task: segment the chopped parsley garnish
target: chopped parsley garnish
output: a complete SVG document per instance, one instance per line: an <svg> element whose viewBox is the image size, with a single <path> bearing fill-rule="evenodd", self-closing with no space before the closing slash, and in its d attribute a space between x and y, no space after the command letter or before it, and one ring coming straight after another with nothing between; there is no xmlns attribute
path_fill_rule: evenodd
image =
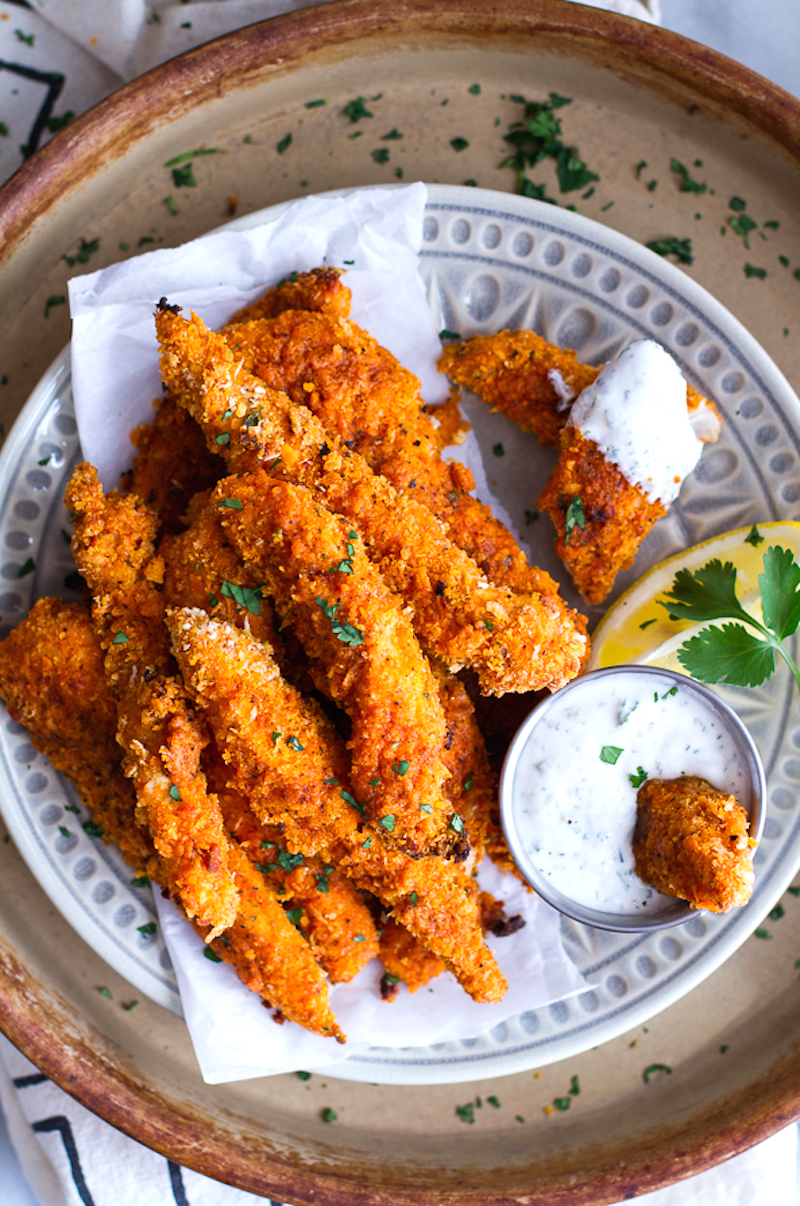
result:
<svg viewBox="0 0 800 1206"><path fill-rule="evenodd" d="M745 210L747 204L745 200L737 196L733 196L730 200L729 207L736 212L741 212Z"/></svg>
<svg viewBox="0 0 800 1206"><path fill-rule="evenodd" d="M112 641L112 645L121 645L129 642L129 638L125 632L119 631L115 636Z"/></svg>
<svg viewBox="0 0 800 1206"><path fill-rule="evenodd" d="M331 865L324 865L322 872L316 875L316 879L317 891L322 894L327 894L329 891L329 877L333 872L335 868Z"/></svg>
<svg viewBox="0 0 800 1206"><path fill-rule="evenodd" d="M305 747L301 743L295 736L291 736L286 739L286 744L297 752L303 752Z"/></svg>
<svg viewBox="0 0 800 1206"><path fill-rule="evenodd" d="M733 231L743 239L745 247L749 249L748 235L757 228L757 224L747 213L740 213L728 218L727 222Z"/></svg>
<svg viewBox="0 0 800 1206"><path fill-rule="evenodd" d="M138 932L144 936L150 936L155 934L157 930L157 924L153 921L149 921L140 926L136 927Z"/></svg>
<svg viewBox="0 0 800 1206"><path fill-rule="evenodd" d="M369 849L372 844L372 838L370 835L365 841L362 845L362 849Z"/></svg>
<svg viewBox="0 0 800 1206"><path fill-rule="evenodd" d="M395 821L396 819L394 814L388 814L381 818L379 824L389 832L393 832L395 825Z"/></svg>
<svg viewBox="0 0 800 1206"><path fill-rule="evenodd" d="M277 857L279 866L286 872L290 872L303 863L304 857L302 853L292 854L285 850L279 848Z"/></svg>
<svg viewBox="0 0 800 1206"><path fill-rule="evenodd" d="M138 888L144 888L149 886L150 880L148 876L144 875L133 877L130 881L131 886Z"/></svg>
<svg viewBox="0 0 800 1206"><path fill-rule="evenodd" d="M345 790L340 791L340 797L347 803L351 805L360 815L364 816L366 815L364 806L359 804L351 794Z"/></svg>
<svg viewBox="0 0 800 1206"><path fill-rule="evenodd" d="M763 622L754 618L741 605L736 594L737 571L732 563L714 559L693 573L686 569L678 571L670 591L659 603L666 608L671 619L688 619L694 622L732 620L737 622L707 628L683 644L677 653L680 662L692 677L709 683L725 682L740 686L758 686L774 673L776 652L784 659L800 689L800 672L782 642L795 633L800 623L800 566L794 561L791 550L771 545L763 555L763 572L759 577Z"/></svg>
<svg viewBox="0 0 800 1206"><path fill-rule="evenodd" d="M19 29L15 29L14 33L18 41L32 47L34 46L35 36L33 33L29 34L25 34Z"/></svg>
<svg viewBox="0 0 800 1206"><path fill-rule="evenodd" d="M354 123L364 118L373 118L373 113L366 108L366 98L361 95L344 106L343 113Z"/></svg>
<svg viewBox="0 0 800 1206"><path fill-rule="evenodd" d="M688 169L676 159L672 157L670 165L671 170L679 175L680 179L680 191L701 194L707 191L707 184L698 182L692 179L689 175Z"/></svg>
<svg viewBox="0 0 800 1206"><path fill-rule="evenodd" d="M73 267L76 263L87 263L91 255L99 251L100 241L98 237L90 241L82 240L76 253L75 256L65 255L62 257L69 267Z"/></svg>
<svg viewBox="0 0 800 1206"><path fill-rule="evenodd" d="M395 140L399 140L403 138L403 134L394 128L382 136L381 135L381 140L386 141Z"/></svg>
<svg viewBox="0 0 800 1206"><path fill-rule="evenodd" d="M190 162L172 169L172 174L173 182L176 188L187 187L196 187L196 182L193 171L193 164Z"/></svg>
<svg viewBox="0 0 800 1206"><path fill-rule="evenodd" d="M439 333L440 340L445 341L458 341L463 337L458 333L444 328Z"/></svg>
<svg viewBox="0 0 800 1206"><path fill-rule="evenodd" d="M463 1105L457 1105L455 1108L455 1113L461 1121L467 1124L472 1124L475 1120L474 1114L475 1105L472 1101Z"/></svg>
<svg viewBox="0 0 800 1206"><path fill-rule="evenodd" d="M168 168L172 168L197 158L220 153L219 148L200 148L192 151L183 153L176 156L167 161L164 166Z"/></svg>
<svg viewBox="0 0 800 1206"><path fill-rule="evenodd" d="M332 1123L338 1119L338 1114L332 1107L325 1107L320 1114L324 1123Z"/></svg>
<svg viewBox="0 0 800 1206"><path fill-rule="evenodd" d="M181 801L182 797L179 788L173 784L169 790L169 795L173 800L177 801Z"/></svg>
<svg viewBox="0 0 800 1206"><path fill-rule="evenodd" d="M379 148L372 150L371 155L374 161L378 164L385 164L389 161L390 153L388 148Z"/></svg>
<svg viewBox="0 0 800 1206"><path fill-rule="evenodd" d="M90 819L82 823L82 827L84 831L88 836L100 838L104 836L104 831L102 827L93 820Z"/></svg>
<svg viewBox="0 0 800 1206"><path fill-rule="evenodd" d="M55 133L66 128L75 119L75 112L70 109L60 115L50 117L47 121L47 128L49 132ZM6 128L6 136L9 131Z"/></svg>
<svg viewBox="0 0 800 1206"><path fill-rule="evenodd" d="M642 160L636 165L635 170L635 175L637 180L639 180L641 176L641 173L648 165L647 161Z"/></svg>
<svg viewBox="0 0 800 1206"><path fill-rule="evenodd" d="M433 807L426 803L420 804L420 811L428 815L432 815L434 811Z"/></svg>
<svg viewBox="0 0 800 1206"><path fill-rule="evenodd" d="M294 926L298 926L302 918L303 912L302 907L299 906L286 911L287 918Z"/></svg>
<svg viewBox="0 0 800 1206"><path fill-rule="evenodd" d="M764 279L767 275L767 271L765 268L754 266L749 263L745 263L744 268L744 273L746 277L751 278Z"/></svg>
<svg viewBox="0 0 800 1206"><path fill-rule="evenodd" d="M691 238L679 239L675 236L670 236L663 239L650 241L646 244L647 248L659 255L665 257L672 255L681 263L692 264L694 259L692 247Z"/></svg>
<svg viewBox="0 0 800 1206"><path fill-rule="evenodd" d="M580 1094L579 1075L573 1075L570 1082L569 1095L576 1096Z"/></svg>
<svg viewBox="0 0 800 1206"><path fill-rule="evenodd" d="M220 593L225 597L232 599L235 603L245 609L257 618L260 614L263 587L253 588L243 587L224 579Z"/></svg>
<svg viewBox="0 0 800 1206"><path fill-rule="evenodd" d="M178 206L173 196L169 195L163 199L163 202L167 207L173 216L177 216L179 212Z"/></svg>
<svg viewBox="0 0 800 1206"><path fill-rule="evenodd" d="M289 147L292 143L293 139L291 132L285 135L276 145L277 154L283 154Z"/></svg>
<svg viewBox="0 0 800 1206"><path fill-rule="evenodd" d="M771 940L773 936L766 928L762 927L757 927L754 932L755 938Z"/></svg>
<svg viewBox="0 0 800 1206"><path fill-rule="evenodd" d="M410 763L404 759L392 765L393 772L401 777L405 776L410 768Z"/></svg>
<svg viewBox="0 0 800 1206"><path fill-rule="evenodd" d="M601 748L600 755L600 760L607 764L615 765L623 751L622 747L618 747L606 745Z"/></svg>
<svg viewBox="0 0 800 1206"><path fill-rule="evenodd" d="M207 946L204 949L204 957L213 962L218 963L222 962L221 958L211 947Z"/></svg>
<svg viewBox="0 0 800 1206"><path fill-rule="evenodd" d="M121 1002L121 1007L124 1011L128 1012L132 1010L137 1007L139 1003L138 999L134 999L126 1002Z"/></svg>
<svg viewBox="0 0 800 1206"><path fill-rule="evenodd" d="M243 422L243 427L248 428L257 426L261 418L261 411L256 411L246 416Z"/></svg>
<svg viewBox="0 0 800 1206"><path fill-rule="evenodd" d="M409 899L412 906L416 906L418 902L418 895L416 891L412 891L409 896Z"/></svg>
<svg viewBox="0 0 800 1206"><path fill-rule="evenodd" d="M505 453L504 447L502 443L496 443L492 449L494 455L498 457L503 457Z"/></svg>
<svg viewBox="0 0 800 1206"><path fill-rule="evenodd" d="M469 141L462 137L456 137L450 140L450 144L454 151L461 152L469 147Z"/></svg>
<svg viewBox="0 0 800 1206"><path fill-rule="evenodd" d="M218 506L236 510L243 510L243 504L238 498L226 498L217 503Z"/></svg>
<svg viewBox="0 0 800 1206"><path fill-rule="evenodd" d="M219 606L219 600L211 591L208 597L208 602L212 610Z"/></svg>
<svg viewBox="0 0 800 1206"><path fill-rule="evenodd" d="M44 317L47 318L51 309L57 306L66 304L66 295L51 295L46 301L44 313Z"/></svg>
<svg viewBox="0 0 800 1206"><path fill-rule="evenodd" d="M452 814L450 821L449 826L454 832L459 833L464 830L464 823L461 817L457 814Z"/></svg>
<svg viewBox="0 0 800 1206"><path fill-rule="evenodd" d="M327 104L327 100L320 98L305 103L304 108L311 109L323 106Z"/></svg>
<svg viewBox="0 0 800 1206"><path fill-rule="evenodd" d="M658 621L655 617L643 622L639 626L640 630L644 630Z"/></svg>
<svg viewBox="0 0 800 1206"><path fill-rule="evenodd" d="M104 986L98 986L97 990L99 994L108 999L112 999L112 994L109 988Z"/></svg>
<svg viewBox="0 0 800 1206"><path fill-rule="evenodd" d="M785 908L779 903L768 913L768 918L773 921L780 920L785 914Z"/></svg>
<svg viewBox="0 0 800 1206"><path fill-rule="evenodd" d="M585 528L585 519L583 503L581 498L576 496L570 502L566 510L565 517L565 530L564 541L565 549L576 526L576 525L583 531Z"/></svg>
<svg viewBox="0 0 800 1206"><path fill-rule="evenodd" d="M364 942L366 937L362 934L357 934L353 937L354 942Z"/></svg>
<svg viewBox="0 0 800 1206"><path fill-rule="evenodd" d="M310 1072L301 1070L296 1073L297 1078L303 1081L307 1081L311 1079L312 1074Z"/></svg>
<svg viewBox="0 0 800 1206"><path fill-rule="evenodd" d="M672 1070L668 1065L655 1063L648 1066L643 1070L643 1079L645 1084L648 1084L651 1076L658 1072L662 1072L668 1075L671 1074Z"/></svg>
<svg viewBox="0 0 800 1206"><path fill-rule="evenodd" d="M464 791L468 791L472 788L474 780L474 775L471 773L467 778L464 783L463 787Z"/></svg>
<svg viewBox="0 0 800 1206"><path fill-rule="evenodd" d="M789 258L781 254L778 258L780 263L787 268L790 266L790 262Z"/></svg>
<svg viewBox="0 0 800 1206"><path fill-rule="evenodd" d="M215 443L220 446L225 446L229 445L230 441L230 434L227 432L225 432L220 434L215 437Z"/></svg>
<svg viewBox="0 0 800 1206"><path fill-rule="evenodd" d="M322 597L317 597L315 601L321 608L326 617L330 620L332 631L338 640L349 647L353 647L362 644L364 640L363 633L356 627L336 620L336 613L340 604L328 604Z"/></svg>
<svg viewBox="0 0 800 1206"><path fill-rule="evenodd" d="M71 838L73 836L71 832L66 826L59 826L59 832L61 836L67 839Z"/></svg>
<svg viewBox="0 0 800 1206"><path fill-rule="evenodd" d="M36 569L34 558L28 558L21 568L17 571L17 578L20 579L27 576Z"/></svg>
<svg viewBox="0 0 800 1206"><path fill-rule="evenodd" d="M481 87L479 83L475 83L467 88L468 93L475 96L480 95L481 91Z"/></svg>
<svg viewBox="0 0 800 1206"><path fill-rule="evenodd" d="M564 1097L557 1097L553 1099L553 1106L560 1111L565 1111L569 1109L571 1105L571 1099L568 1095Z"/></svg>
<svg viewBox="0 0 800 1206"><path fill-rule="evenodd" d="M494 1108L500 1108L501 1104L499 1098L495 1095L491 1095L486 1098L487 1103Z"/></svg>
<svg viewBox="0 0 800 1206"><path fill-rule="evenodd" d="M600 177L579 158L576 148L565 145L561 137L561 123L554 111L571 103L571 98L561 97L551 92L547 102L526 101L523 96L512 96L510 100L524 105L523 121L513 123L504 140L515 148L514 153L501 163L499 167L511 167L516 171L518 193L551 203L556 203L544 193L545 185L536 185L526 177L526 170L533 167L547 157L554 159L561 193L585 188Z"/></svg>
<svg viewBox="0 0 800 1206"><path fill-rule="evenodd" d="M525 521L525 525L528 526L537 521L540 517L540 512L537 510L533 510L525 509L524 513Z"/></svg>
<svg viewBox="0 0 800 1206"><path fill-rule="evenodd" d="M639 766L636 773L630 773L628 777L632 787L638 789L648 778L648 772Z"/></svg>

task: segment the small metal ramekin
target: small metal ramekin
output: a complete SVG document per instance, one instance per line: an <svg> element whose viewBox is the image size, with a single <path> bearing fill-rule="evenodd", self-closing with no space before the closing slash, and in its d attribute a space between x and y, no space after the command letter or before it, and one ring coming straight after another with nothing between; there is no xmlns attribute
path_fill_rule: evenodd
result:
<svg viewBox="0 0 800 1206"><path fill-rule="evenodd" d="M766 782L761 758L751 735L736 713L705 685L674 671L643 666L620 665L591 672L574 680L538 705L522 724L511 743L503 766L500 783L500 806L503 828L510 851L521 873L543 899L568 917L596 928L633 933L666 928L682 923L698 911L682 900L672 899L647 915L601 911L576 902L554 886L536 866L520 839L513 796L514 781L520 757L531 733L557 700L563 699L564 693L581 693L584 684L602 677L645 674L658 677L699 695L732 737L746 776L746 788L740 801L749 818L749 837L759 842L766 815Z"/></svg>

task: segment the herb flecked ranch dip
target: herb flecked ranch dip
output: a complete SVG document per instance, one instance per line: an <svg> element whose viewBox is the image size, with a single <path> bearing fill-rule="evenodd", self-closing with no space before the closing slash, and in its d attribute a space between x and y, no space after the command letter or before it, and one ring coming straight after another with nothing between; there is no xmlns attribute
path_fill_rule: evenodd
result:
<svg viewBox="0 0 800 1206"><path fill-rule="evenodd" d="M635 915L667 900L636 876L631 845L635 823L637 790L646 779L670 779L695 775L741 800L747 789L747 775L734 740L720 718L695 690L656 672L589 676L550 698L519 751L510 791L519 850L557 890L578 904L605 912Z"/></svg>

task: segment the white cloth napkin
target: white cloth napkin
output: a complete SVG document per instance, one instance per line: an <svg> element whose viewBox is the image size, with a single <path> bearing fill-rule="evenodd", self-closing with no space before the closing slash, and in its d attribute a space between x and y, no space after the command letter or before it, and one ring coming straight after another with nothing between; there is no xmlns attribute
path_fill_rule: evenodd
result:
<svg viewBox="0 0 800 1206"><path fill-rule="evenodd" d="M0 182L10 175L71 116L78 116L129 79L176 54L226 32L286 11L308 7L314 0L194 0L188 4L167 0L35 0L36 9L0 0L0 56L6 68L0 74ZM264 1200L180 1168L104 1123L52 1083L0 1035L0 1101L21 1166L39 1206L205 1206L256 1206ZM647 1206L795 1206L797 1130L792 1126L754 1149L697 1177L636 1200ZM659 24L659 0L582 0L586 3ZM11 1172L0 1167L0 1202L4 1202Z"/></svg>

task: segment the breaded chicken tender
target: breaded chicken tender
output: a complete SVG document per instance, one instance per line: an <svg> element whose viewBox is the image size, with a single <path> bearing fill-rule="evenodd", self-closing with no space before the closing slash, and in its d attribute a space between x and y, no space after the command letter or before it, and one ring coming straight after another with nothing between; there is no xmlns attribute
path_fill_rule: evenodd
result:
<svg viewBox="0 0 800 1206"><path fill-rule="evenodd" d="M231 349L247 370L273 389L287 393L293 402L307 406L328 430L365 458L371 469L436 514L453 544L469 553L492 581L523 591L558 591L553 579L543 571L529 565L507 528L492 515L490 509L469 494L475 484L469 469L458 463L446 463L440 456L441 441L437 424L429 417L420 393L420 381L362 328L351 322L325 314L289 310L273 320L230 325L223 333Z"/></svg>
<svg viewBox="0 0 800 1206"><path fill-rule="evenodd" d="M182 518L194 494L212 487L224 471L224 462L207 448L202 431L193 419L168 394L155 402L156 414L152 423L139 425L131 434L131 439L138 451L131 471L123 476L122 487L125 492L137 495L158 518L160 532L175 533L183 529Z"/></svg>
<svg viewBox="0 0 800 1206"><path fill-rule="evenodd" d="M469 557L453 545L428 510L401 494L322 427L316 417L283 394L272 391L242 368L220 336L215 336L195 317L187 322L164 307L157 315L164 380L202 425L210 442L225 436L224 453L230 468L243 473L266 465L271 472L324 493L326 506L353 522L391 588L414 607L413 623L423 645L452 669L469 664L477 670L484 691L495 694L563 685L580 671L587 652L587 639L576 617L555 593L520 595L490 582Z"/></svg>
<svg viewBox="0 0 800 1206"><path fill-rule="evenodd" d="M734 797L714 788L701 777L689 776L672 780L647 780L637 792L637 816L633 842L636 872L642 880L666 895L685 899L694 907L722 913L748 902L753 888L753 845L748 837L748 819L745 810Z"/></svg>
<svg viewBox="0 0 800 1206"><path fill-rule="evenodd" d="M396 994L396 982L404 982L412 993L427 984L444 970L446 964L405 928L390 918L382 923L380 943L380 958L386 972L381 984L381 994L384 999L392 1000Z"/></svg>
<svg viewBox="0 0 800 1206"><path fill-rule="evenodd" d="M345 709L352 721L350 780L365 816L385 827L387 841L415 855L449 852L464 826L453 815L444 785L448 773L443 762L445 725L434 676L399 599L388 590L380 574L366 556L357 533L325 509L307 489L261 475L223 480L212 497L225 530L250 572L263 578L311 658L311 671L320 690ZM235 509L222 505L233 490L241 507Z"/></svg>
<svg viewBox="0 0 800 1206"><path fill-rule="evenodd" d="M102 828L105 841L113 840L136 873L154 878L157 861L148 828L136 822L134 792L122 769L122 751L116 741L117 710L104 676L104 655L88 610L55 598L39 599L24 621L0 643L0 694L12 719L25 725L36 748L48 758L54 767L72 780L96 824Z"/></svg>
<svg viewBox="0 0 800 1206"><path fill-rule="evenodd" d="M92 619L105 655L105 676L118 704L117 738L125 752L124 771L133 781L137 796L136 821L148 824L155 848L166 863L168 876L186 913L215 936L233 924L240 896L229 863L232 845L224 827L216 796L208 791L199 756L207 739L182 686L171 673L169 639L163 623L164 601L158 585L163 577L163 561L153 552L157 518L136 496L104 495L93 467L79 464L68 485L65 498L74 522L73 554L93 596Z"/></svg>
<svg viewBox="0 0 800 1206"><path fill-rule="evenodd" d="M265 647L237 628L215 622L199 610L179 609L167 615L175 650L186 684L205 712L221 753L231 771L231 787L248 795L250 806L264 823L284 825L287 847L316 855L346 872L361 889L375 895L397 920L441 958L470 995L479 1001L500 1000L507 986L481 933L479 895L476 883L455 865L435 857L413 860L386 843L384 827L366 822L347 783L348 759L344 745L320 710L284 681Z"/></svg>
<svg viewBox="0 0 800 1206"><path fill-rule="evenodd" d="M445 346L439 367L453 382L471 390L494 409L503 411L524 430L533 432L542 444L558 446L561 431L568 417L571 401L596 378L599 369L579 363L575 352L548 343L541 336L530 330L507 330L488 336L479 335Z"/></svg>
<svg viewBox="0 0 800 1206"><path fill-rule="evenodd" d="M326 313L343 318L349 318L351 302L351 293L342 280L342 270L332 267L318 267L303 273L293 272L254 303L236 313L231 320L231 324L242 323L261 318L272 318L288 310L299 310Z"/></svg>
<svg viewBox="0 0 800 1206"><path fill-rule="evenodd" d="M557 531L556 552L567 567L577 587L589 604L600 604L610 591L617 574L632 564L640 545L657 520L668 513L668 507L658 500L651 502L640 488L629 482L615 464L606 458L596 443L588 439L574 426L566 426L563 431L561 455L539 500L539 508L549 513ZM580 503L582 523L574 515L575 499Z"/></svg>

